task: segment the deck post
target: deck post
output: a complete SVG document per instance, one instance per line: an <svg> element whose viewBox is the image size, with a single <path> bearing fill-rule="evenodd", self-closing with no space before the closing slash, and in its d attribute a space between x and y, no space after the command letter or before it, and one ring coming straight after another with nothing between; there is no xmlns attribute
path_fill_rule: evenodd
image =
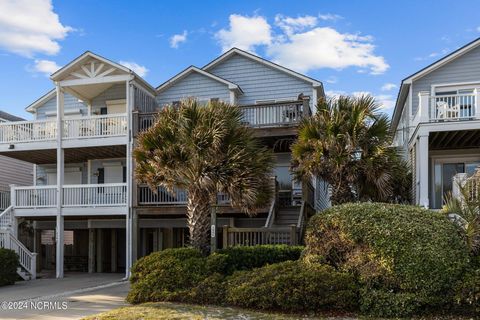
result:
<svg viewBox="0 0 480 320"><path fill-rule="evenodd" d="M103 245L104 247L103 238L103 230L101 229L97 229L96 236L97 236L96 247L96 272L99 273L103 272L103 252L104 254Z"/></svg>
<svg viewBox="0 0 480 320"><path fill-rule="evenodd" d="M64 278L64 218L62 214L63 195L64 173L64 150L62 147L63 125L64 107L64 91L57 82L56 88L57 110L56 122L57 140L57 188L56 192L57 200L56 234L56 278Z"/></svg>
<svg viewBox="0 0 480 320"><path fill-rule="evenodd" d="M216 229L217 215L217 209L216 205L212 205L211 212L211 245L210 252L212 253L216 251L217 249L217 233Z"/></svg>
<svg viewBox="0 0 480 320"><path fill-rule="evenodd" d="M111 272L117 272L117 230L115 229L111 229Z"/></svg>
<svg viewBox="0 0 480 320"><path fill-rule="evenodd" d="M88 273L93 273L95 269L95 250L96 252L95 243L95 229L93 228L89 228L89 238L88 257Z"/></svg>
<svg viewBox="0 0 480 320"><path fill-rule="evenodd" d="M417 142L418 145L416 155L417 153L417 163L416 167L418 180L419 192L419 198L417 204L426 208L430 207L429 206L429 183L428 178L429 174L429 147L428 143L429 137L428 133L419 135Z"/></svg>
<svg viewBox="0 0 480 320"><path fill-rule="evenodd" d="M297 245L297 232L296 227L295 225L291 225L290 230L290 244L293 245Z"/></svg>
<svg viewBox="0 0 480 320"><path fill-rule="evenodd" d="M228 248L229 245L228 240L228 231L229 227L228 225L224 225L223 228L223 249Z"/></svg>

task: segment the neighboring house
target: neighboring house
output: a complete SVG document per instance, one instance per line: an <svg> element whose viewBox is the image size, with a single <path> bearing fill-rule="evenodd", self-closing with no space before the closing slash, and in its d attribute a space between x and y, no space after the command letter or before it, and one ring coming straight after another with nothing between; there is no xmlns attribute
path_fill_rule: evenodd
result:
<svg viewBox="0 0 480 320"><path fill-rule="evenodd" d="M278 192L272 203L254 218L249 218L229 206L227 198L219 193L219 216L215 230L219 246L235 243L252 244L259 241L277 243L294 243L301 233L305 217L311 206L321 206L324 202L315 200L322 190L316 194L312 184L301 185L293 181L289 172L290 154L289 147L295 137L299 121L314 111L316 99L325 95L320 82L238 49L232 49L202 68L190 67L155 89L132 71L121 65L90 52L86 52L50 76L56 87L26 108L34 115L35 120L3 127L0 136L0 155L28 161L35 164L34 186L13 188L15 202L0 217L0 227L10 226L8 235L22 253L22 266L26 274L34 277L37 269L56 269L56 277L63 277L64 270L91 272L125 272L128 276L131 265L138 257L163 248L184 246L188 240L186 225L186 194L182 189L172 194L161 188L155 193L143 185L138 185L133 177L134 165L132 155L135 136L153 123L155 113L166 105L174 105L185 98L194 97L201 101L220 100L234 104L243 110L245 124L254 128L259 139L275 151L277 162L271 179ZM16 225L18 218L32 225L32 239L19 244Z"/></svg>
<svg viewBox="0 0 480 320"><path fill-rule="evenodd" d="M19 185L23 186L32 184L33 178L33 165L27 162L18 160L3 156L0 156L0 213L10 205L10 185ZM25 120L0 110L0 128L3 123L19 121L23 121Z"/></svg>
<svg viewBox="0 0 480 320"><path fill-rule="evenodd" d="M402 81L392 120L393 130L395 134L395 145L402 150L406 158L410 160L413 176L413 198L415 204L436 209L441 208L448 194L452 192L456 185L453 180L457 174L464 173L468 176L473 174L475 170L480 164L480 109L478 104L480 96L480 39L477 39L452 53L406 78Z"/></svg>

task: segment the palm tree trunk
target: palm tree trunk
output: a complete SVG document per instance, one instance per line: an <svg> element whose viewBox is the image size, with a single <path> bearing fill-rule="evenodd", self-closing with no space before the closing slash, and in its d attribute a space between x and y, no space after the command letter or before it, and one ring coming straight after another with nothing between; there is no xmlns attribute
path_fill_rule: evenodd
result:
<svg viewBox="0 0 480 320"><path fill-rule="evenodd" d="M187 216L187 221L190 237L190 243L194 248L199 249L202 253L207 254L209 253L209 247L210 217L211 211L210 198L208 193L198 188L190 188L188 191Z"/></svg>

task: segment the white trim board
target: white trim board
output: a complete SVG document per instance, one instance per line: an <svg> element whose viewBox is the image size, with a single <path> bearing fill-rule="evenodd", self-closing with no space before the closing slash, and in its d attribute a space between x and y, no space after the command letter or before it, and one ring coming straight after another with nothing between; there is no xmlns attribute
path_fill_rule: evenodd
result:
<svg viewBox="0 0 480 320"><path fill-rule="evenodd" d="M199 68L194 66L190 66L162 84L155 90L159 93L174 85L174 83L184 78L190 74L195 72L216 81L221 83L227 86L229 90L236 90L242 92L241 88L236 84L208 72Z"/></svg>

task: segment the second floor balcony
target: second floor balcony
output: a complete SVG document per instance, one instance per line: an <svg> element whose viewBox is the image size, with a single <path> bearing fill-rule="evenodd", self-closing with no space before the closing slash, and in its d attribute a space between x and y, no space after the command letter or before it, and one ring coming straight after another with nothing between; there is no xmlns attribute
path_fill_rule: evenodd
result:
<svg viewBox="0 0 480 320"><path fill-rule="evenodd" d="M127 212L127 183L109 183L107 184L90 184L64 185L62 189L62 200L60 203L64 215L88 215L123 214ZM12 187L11 192L13 194L12 203L16 215L23 216L56 215L58 204L58 191L56 185L48 185L44 186L20 186Z"/></svg>
<svg viewBox="0 0 480 320"><path fill-rule="evenodd" d="M243 105L237 106L242 110L243 116L243 123L248 126L257 129L272 129L279 128L281 129L296 128L304 118L311 116L311 110L308 97L302 100L279 102L264 103L251 105ZM156 112L150 113L142 113L138 114L138 120L134 120L138 126L137 131L141 132L152 126L155 120Z"/></svg>
<svg viewBox="0 0 480 320"><path fill-rule="evenodd" d="M450 121L473 120L480 119L480 111L478 105L478 93L474 90L465 90L464 92L460 91L453 93L437 93L431 96L430 92L420 92L418 96L418 106L413 118L413 123L415 126L419 123L428 122L443 122Z"/></svg>
<svg viewBox="0 0 480 320"><path fill-rule="evenodd" d="M62 120L62 140L73 140L96 139L95 144L99 142L98 138L103 138L126 137L128 131L126 114L110 114L108 115L102 115L78 117L66 118ZM58 136L57 122L55 118L46 120L21 121L17 122L6 122L0 124L0 148L5 145L9 149L15 148L15 144L55 142Z"/></svg>

